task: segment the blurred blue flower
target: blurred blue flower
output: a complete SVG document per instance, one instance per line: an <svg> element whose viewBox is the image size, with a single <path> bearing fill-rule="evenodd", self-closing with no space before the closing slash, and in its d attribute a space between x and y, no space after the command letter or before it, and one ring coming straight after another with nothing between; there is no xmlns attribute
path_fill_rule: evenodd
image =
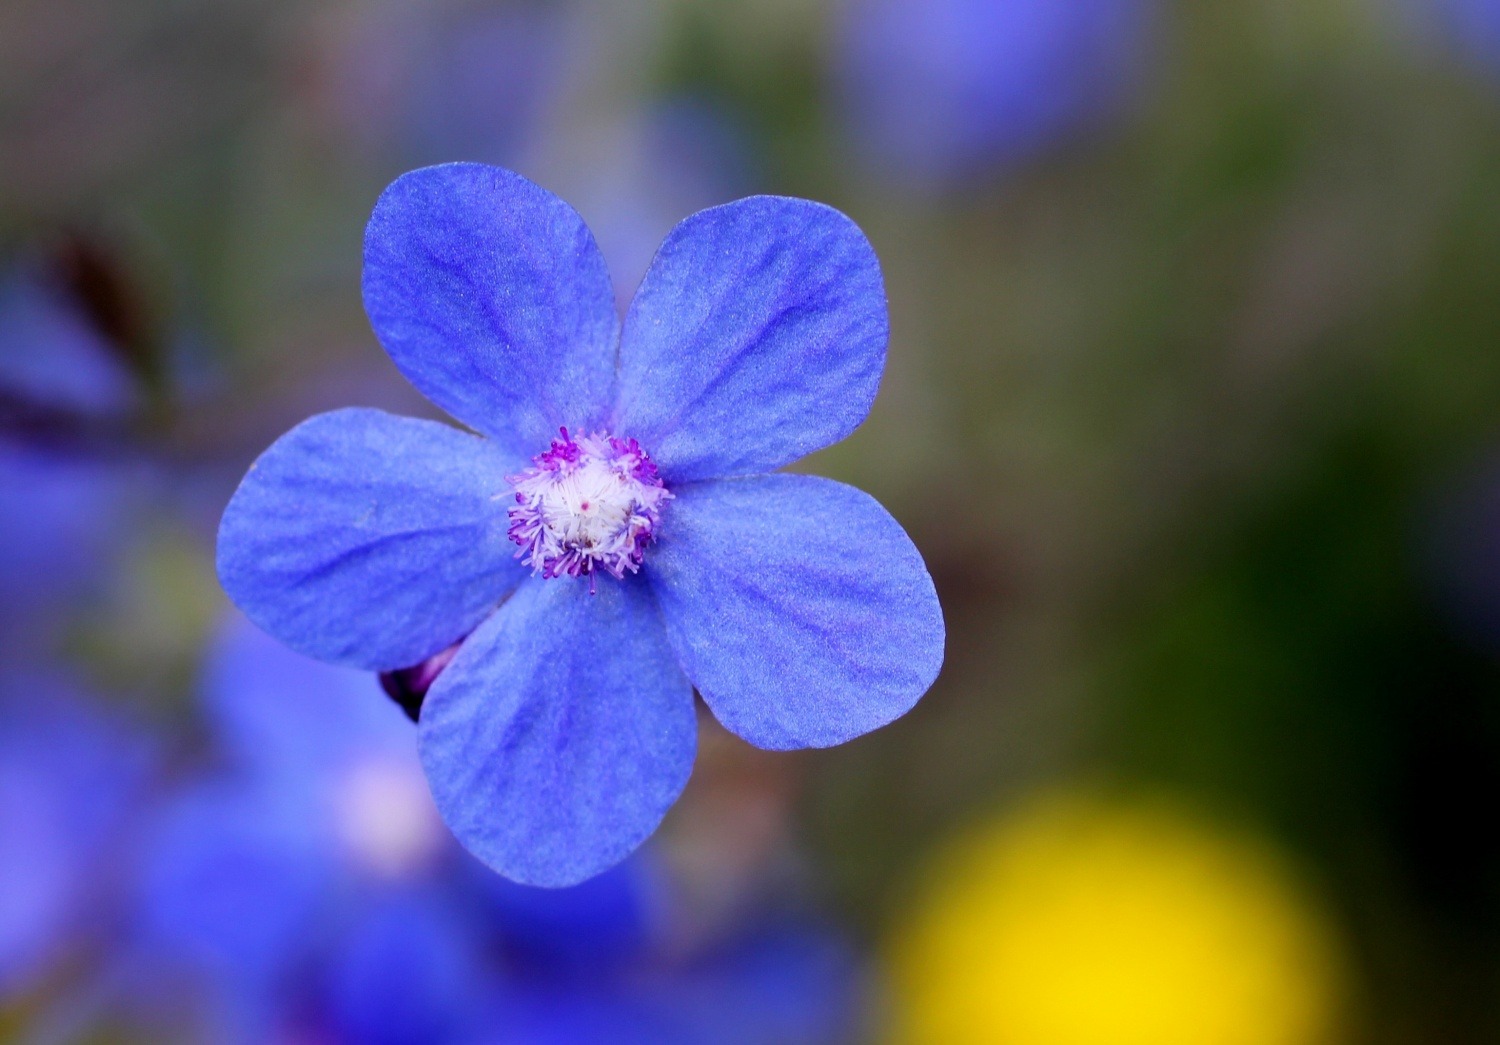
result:
<svg viewBox="0 0 1500 1045"><path fill-rule="evenodd" d="M54 672L20 670L12 663L0 677L0 1003L36 986L66 956L98 947L107 925L106 913L130 817L140 804L153 758L148 739L120 716L101 709L73 683Z"/></svg>
<svg viewBox="0 0 1500 1045"><path fill-rule="evenodd" d="M516 884L483 869L472 893L489 923L498 927L507 965L518 978L544 982L596 979L658 957L677 915L676 900L666 874L651 853L644 851L635 857L581 884L557 890Z"/></svg>
<svg viewBox="0 0 1500 1045"><path fill-rule="evenodd" d="M835 62L844 109L858 144L871 161L905 178L937 185L1004 171L1059 139L1119 112L1130 99L1143 72L1154 9L1153 0L855 0L845 7L837 38Z"/></svg>
<svg viewBox="0 0 1500 1045"><path fill-rule="evenodd" d="M555 891L516 885L486 872L447 837L427 796L415 750L415 731L365 674L304 659L236 617L227 623L210 653L202 691L225 765L182 791L161 812L144 839L134 935L115 984L130 1022L179 1039L213 1041L317 1040L340 1045L405 1045L437 1041L539 1044L550 1042L837 1042L850 1021L858 982L858 963L836 934L802 921L755 924L683 959L673 940L677 911L667 878L653 861L637 857L580 886Z"/></svg>
<svg viewBox="0 0 1500 1045"><path fill-rule="evenodd" d="M665 240L621 327L605 265L587 228L567 204L513 173L476 164L454 164L405 174L381 196L366 232L365 307L389 355L419 390L486 438L441 424L352 409L316 416L283 437L254 464L224 513L219 540L219 576L233 599L266 630L306 654L379 672L409 667L464 641L427 695L419 726L422 760L442 815L468 849L510 879L555 887L580 881L621 860L652 832L687 781L695 751L694 685L728 729L764 748L837 745L905 713L935 679L943 656L943 620L926 566L900 526L867 494L816 476L763 474L847 436L867 415L883 369L888 319L878 263L864 235L838 211L806 200L754 196L685 219Z"/></svg>
<svg viewBox="0 0 1500 1045"><path fill-rule="evenodd" d="M389 1043L457 1040L478 1014L478 952L455 891L455 868L470 861L450 840L431 802L416 754L414 731L367 674L325 665L293 653L236 616L222 629L209 654L202 695L226 763L219 771L187 786L160 811L146 838L138 895L134 975L152 989L140 992L143 1003L171 1003L180 996L167 985L191 983L187 996L208 999L205 1011L152 1014L196 1026L214 1040L264 1041L274 1031L336 1027L342 1040Z"/></svg>

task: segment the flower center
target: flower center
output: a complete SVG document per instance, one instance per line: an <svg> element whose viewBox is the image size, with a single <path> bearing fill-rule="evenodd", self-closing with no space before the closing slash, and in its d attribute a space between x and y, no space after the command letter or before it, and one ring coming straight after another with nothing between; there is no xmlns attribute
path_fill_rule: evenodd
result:
<svg viewBox="0 0 1500 1045"><path fill-rule="evenodd" d="M640 569L646 546L653 540L662 504L672 496L665 488L652 461L635 439L621 439L602 433L573 437L562 427L561 438L552 440L551 448L534 458L534 466L508 479L515 490L516 505L509 509L509 537L520 546L517 556L545 578L590 575L592 591L595 570L602 569L619 579Z"/></svg>

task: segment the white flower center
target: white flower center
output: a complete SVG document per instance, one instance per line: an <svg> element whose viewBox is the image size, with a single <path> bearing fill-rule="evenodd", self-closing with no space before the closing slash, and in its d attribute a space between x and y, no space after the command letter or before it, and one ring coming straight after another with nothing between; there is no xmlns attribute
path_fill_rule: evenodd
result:
<svg viewBox="0 0 1500 1045"><path fill-rule="evenodd" d="M637 502L637 483L621 475L619 470L599 459L587 458L576 468L543 485L539 491L538 506L544 526L553 540L560 544L586 551L598 550L609 544L624 530Z"/></svg>
<svg viewBox="0 0 1500 1045"><path fill-rule="evenodd" d="M653 540L662 503L671 498L650 458L633 439L613 438L604 432L573 438L564 427L549 449L535 457L533 467L508 478L515 491L516 505L509 510L511 539L522 548L516 555L545 578L590 575L592 588L597 568L619 579L640 569L646 546Z"/></svg>

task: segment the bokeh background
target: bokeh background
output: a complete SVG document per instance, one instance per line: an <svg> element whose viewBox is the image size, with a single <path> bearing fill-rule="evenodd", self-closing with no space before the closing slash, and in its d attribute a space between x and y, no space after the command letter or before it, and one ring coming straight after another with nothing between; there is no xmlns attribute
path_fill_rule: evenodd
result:
<svg viewBox="0 0 1500 1045"><path fill-rule="evenodd" d="M994 1043L1001 1045L1310 1045L1500 1042L1500 201L1500 3L1495 0L333 0L6 0L0 21L0 1040L19 1042ZM372 678L301 661L234 616L213 576L217 516L250 460L283 430L316 410L356 404L430 413L382 355L358 295L362 225L379 190L404 169L459 158L509 165L573 203L597 233L625 302L664 232L693 210L758 191L806 196L839 206L866 230L883 262L893 321L888 370L873 415L851 439L798 465L869 489L903 522L926 557L945 607L949 644L942 678L905 719L840 749L779 755L752 750L705 718L695 778L654 842L615 873L563 893L508 887L467 859L438 823L413 760L411 726Z"/></svg>

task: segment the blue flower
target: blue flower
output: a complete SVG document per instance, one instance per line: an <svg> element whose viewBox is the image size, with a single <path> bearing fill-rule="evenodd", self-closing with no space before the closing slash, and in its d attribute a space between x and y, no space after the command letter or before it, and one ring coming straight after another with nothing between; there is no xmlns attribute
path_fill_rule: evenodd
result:
<svg viewBox="0 0 1500 1045"><path fill-rule="evenodd" d="M940 183L971 178L1015 165L1051 143L1120 108L1140 76L1154 4L1149 0L861 0L848 5L840 28L836 61L844 107L860 147L875 161L917 181Z"/></svg>
<svg viewBox="0 0 1500 1045"><path fill-rule="evenodd" d="M380 198L366 232L364 300L376 333L402 373L433 402L480 433L360 408L316 416L280 438L252 467L225 511L219 535L218 573L229 595L262 627L304 654L379 672L415 665L463 640L427 695L419 727L421 758L441 815L468 849L508 878L541 886L576 883L623 859L653 831L687 782L696 745L693 686L728 729L766 749L836 745L887 723L911 708L939 671L945 634L935 591L920 556L898 523L867 494L821 477L766 473L845 437L867 416L883 368L888 326L878 261L858 227L834 209L804 200L757 196L694 214L669 234L621 324L604 263L587 228L567 204L515 174L483 165L454 163L401 176Z"/></svg>

